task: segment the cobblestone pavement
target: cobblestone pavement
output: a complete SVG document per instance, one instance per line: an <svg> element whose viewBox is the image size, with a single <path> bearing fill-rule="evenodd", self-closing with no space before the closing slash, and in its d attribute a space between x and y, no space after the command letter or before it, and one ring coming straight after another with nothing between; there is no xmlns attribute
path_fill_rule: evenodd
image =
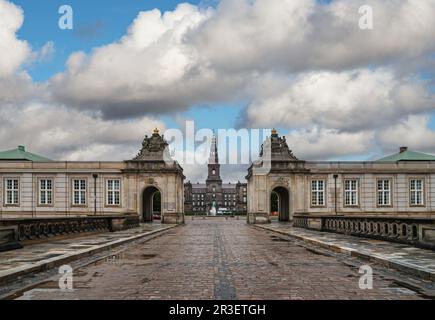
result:
<svg viewBox="0 0 435 320"><path fill-rule="evenodd" d="M430 250L423 249L404 244L347 235L297 228L292 227L290 223L282 222L274 222L270 224L258 225L258 227L283 233L297 238L331 247L331 246L349 252L356 252L359 256L364 255L391 265L395 264L399 267L407 267L410 273L423 275L427 279L431 278L435 282L435 252Z"/></svg>
<svg viewBox="0 0 435 320"><path fill-rule="evenodd" d="M248 226L244 220L203 219L192 221L188 220L186 225L171 229L161 236L146 242L129 246L124 251L105 259L74 270L74 290L70 292L61 292L58 288L58 276L53 277L36 287L24 292L18 299L421 299L422 297L415 292L400 286L389 275L392 271L374 267L373 290L359 290L359 265L364 264L355 260L355 266L344 262L339 257L322 254L322 252L303 247L296 240Z"/></svg>
<svg viewBox="0 0 435 320"><path fill-rule="evenodd" d="M19 270L33 266L45 260L50 260L69 254L73 254L79 251L95 248L116 241L120 241L149 232L160 230L168 226L158 223L153 224L141 224L140 227L118 232L108 232L81 234L74 236L69 235L62 237L57 237L50 240L28 241L22 249L15 250L4 252L0 252L0 277L5 273L15 269Z"/></svg>

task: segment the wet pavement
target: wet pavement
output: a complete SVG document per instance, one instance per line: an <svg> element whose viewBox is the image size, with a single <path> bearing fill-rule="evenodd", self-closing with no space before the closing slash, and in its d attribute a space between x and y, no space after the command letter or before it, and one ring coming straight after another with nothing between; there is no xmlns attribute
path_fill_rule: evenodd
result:
<svg viewBox="0 0 435 320"><path fill-rule="evenodd" d="M40 284L21 293L17 299L421 299L426 297L413 288L402 284L402 280L406 281L408 276L373 264L373 289L364 290L359 288L360 276L359 267L367 262L306 246L302 241L250 226L243 220L214 218L210 219L187 220L187 224L171 229L160 236L142 243L131 244L122 251L96 262L74 269L73 274L73 291L63 291L59 289L59 276L52 276Z"/></svg>
<svg viewBox="0 0 435 320"><path fill-rule="evenodd" d="M56 263L65 260L73 260L89 253L91 254L111 246L115 246L123 243L170 227L174 227L174 225L163 225L158 222L153 224L142 224L140 227L118 232L105 232L60 236L52 239L44 240L35 240L26 242L22 249L4 252L0 252L0 285L8 282L15 277L22 276L31 272L37 272L56 265ZM0 286L0 297L2 291Z"/></svg>
<svg viewBox="0 0 435 320"><path fill-rule="evenodd" d="M423 278L435 281L435 252L431 250L423 249L404 244L347 235L327 232L322 232L300 228L295 228L289 223L276 221L270 224L258 225L257 227L275 231L284 234L288 235L329 248L333 248L340 251L363 256L400 270L406 270L410 273Z"/></svg>

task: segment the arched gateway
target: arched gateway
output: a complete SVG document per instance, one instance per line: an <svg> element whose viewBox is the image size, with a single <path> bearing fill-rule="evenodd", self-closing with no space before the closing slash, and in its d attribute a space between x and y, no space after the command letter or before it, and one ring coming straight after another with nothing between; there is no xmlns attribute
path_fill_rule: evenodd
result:
<svg viewBox="0 0 435 320"><path fill-rule="evenodd" d="M153 222L157 215L161 219L161 193L159 189L154 186L150 186L145 188L142 194L142 218L144 222Z"/></svg>
<svg viewBox="0 0 435 320"><path fill-rule="evenodd" d="M280 186L273 188L272 193L270 198L271 206L271 211L275 208L278 213L278 217L280 221L289 221L290 219L290 197L287 188Z"/></svg>
<svg viewBox="0 0 435 320"><path fill-rule="evenodd" d="M268 137L262 146L259 160L254 162L248 170L247 181L248 179L248 223L269 223L272 209L272 201L277 201L275 210L279 212L279 221L292 221L294 209L292 190L295 188L294 179L295 174L303 174L307 171L304 167L305 162L296 158L289 149L285 137L279 137L275 129L273 130L270 138Z"/></svg>
<svg viewBox="0 0 435 320"><path fill-rule="evenodd" d="M123 170L128 186L128 194L130 198L128 199L129 211L135 211L143 222L153 222L153 216L160 216L162 223L171 223L180 224L184 223L184 188L183 183L184 179L183 170L177 162L171 159L168 149L168 143L164 140L164 136L156 129L151 137L145 136L139 154L132 160L125 161L126 165ZM154 207L156 193L160 193L160 208Z"/></svg>

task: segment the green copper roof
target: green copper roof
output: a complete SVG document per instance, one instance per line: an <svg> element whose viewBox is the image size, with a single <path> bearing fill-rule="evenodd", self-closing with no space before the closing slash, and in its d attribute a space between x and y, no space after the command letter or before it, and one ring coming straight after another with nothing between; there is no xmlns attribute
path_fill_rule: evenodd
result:
<svg viewBox="0 0 435 320"><path fill-rule="evenodd" d="M383 162L387 162L406 161L435 161L435 156L423 153L418 152L410 151L405 147L401 147L401 152L382 158L376 161Z"/></svg>
<svg viewBox="0 0 435 320"><path fill-rule="evenodd" d="M31 153L26 151L24 146L18 146L18 148L11 150L0 152L0 161L25 161L42 162L53 161L49 159L42 156Z"/></svg>

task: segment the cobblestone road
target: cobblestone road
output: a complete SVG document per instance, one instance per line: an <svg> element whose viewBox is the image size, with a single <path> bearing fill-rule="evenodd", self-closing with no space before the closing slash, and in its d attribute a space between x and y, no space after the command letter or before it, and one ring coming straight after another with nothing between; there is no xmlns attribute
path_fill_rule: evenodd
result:
<svg viewBox="0 0 435 320"><path fill-rule="evenodd" d="M374 290L360 290L358 284L360 275L356 266L350 266L337 257L325 255L299 245L293 240L248 226L244 220L207 219L209 220L188 220L186 225L172 229L161 236L144 243L132 245L128 249L117 255L84 267L74 270L74 292L60 292L58 288L58 279L54 277L34 289L24 292L20 299L417 299L421 298L415 292L395 285L384 272L394 272L382 270L383 276L379 275L375 267Z"/></svg>

